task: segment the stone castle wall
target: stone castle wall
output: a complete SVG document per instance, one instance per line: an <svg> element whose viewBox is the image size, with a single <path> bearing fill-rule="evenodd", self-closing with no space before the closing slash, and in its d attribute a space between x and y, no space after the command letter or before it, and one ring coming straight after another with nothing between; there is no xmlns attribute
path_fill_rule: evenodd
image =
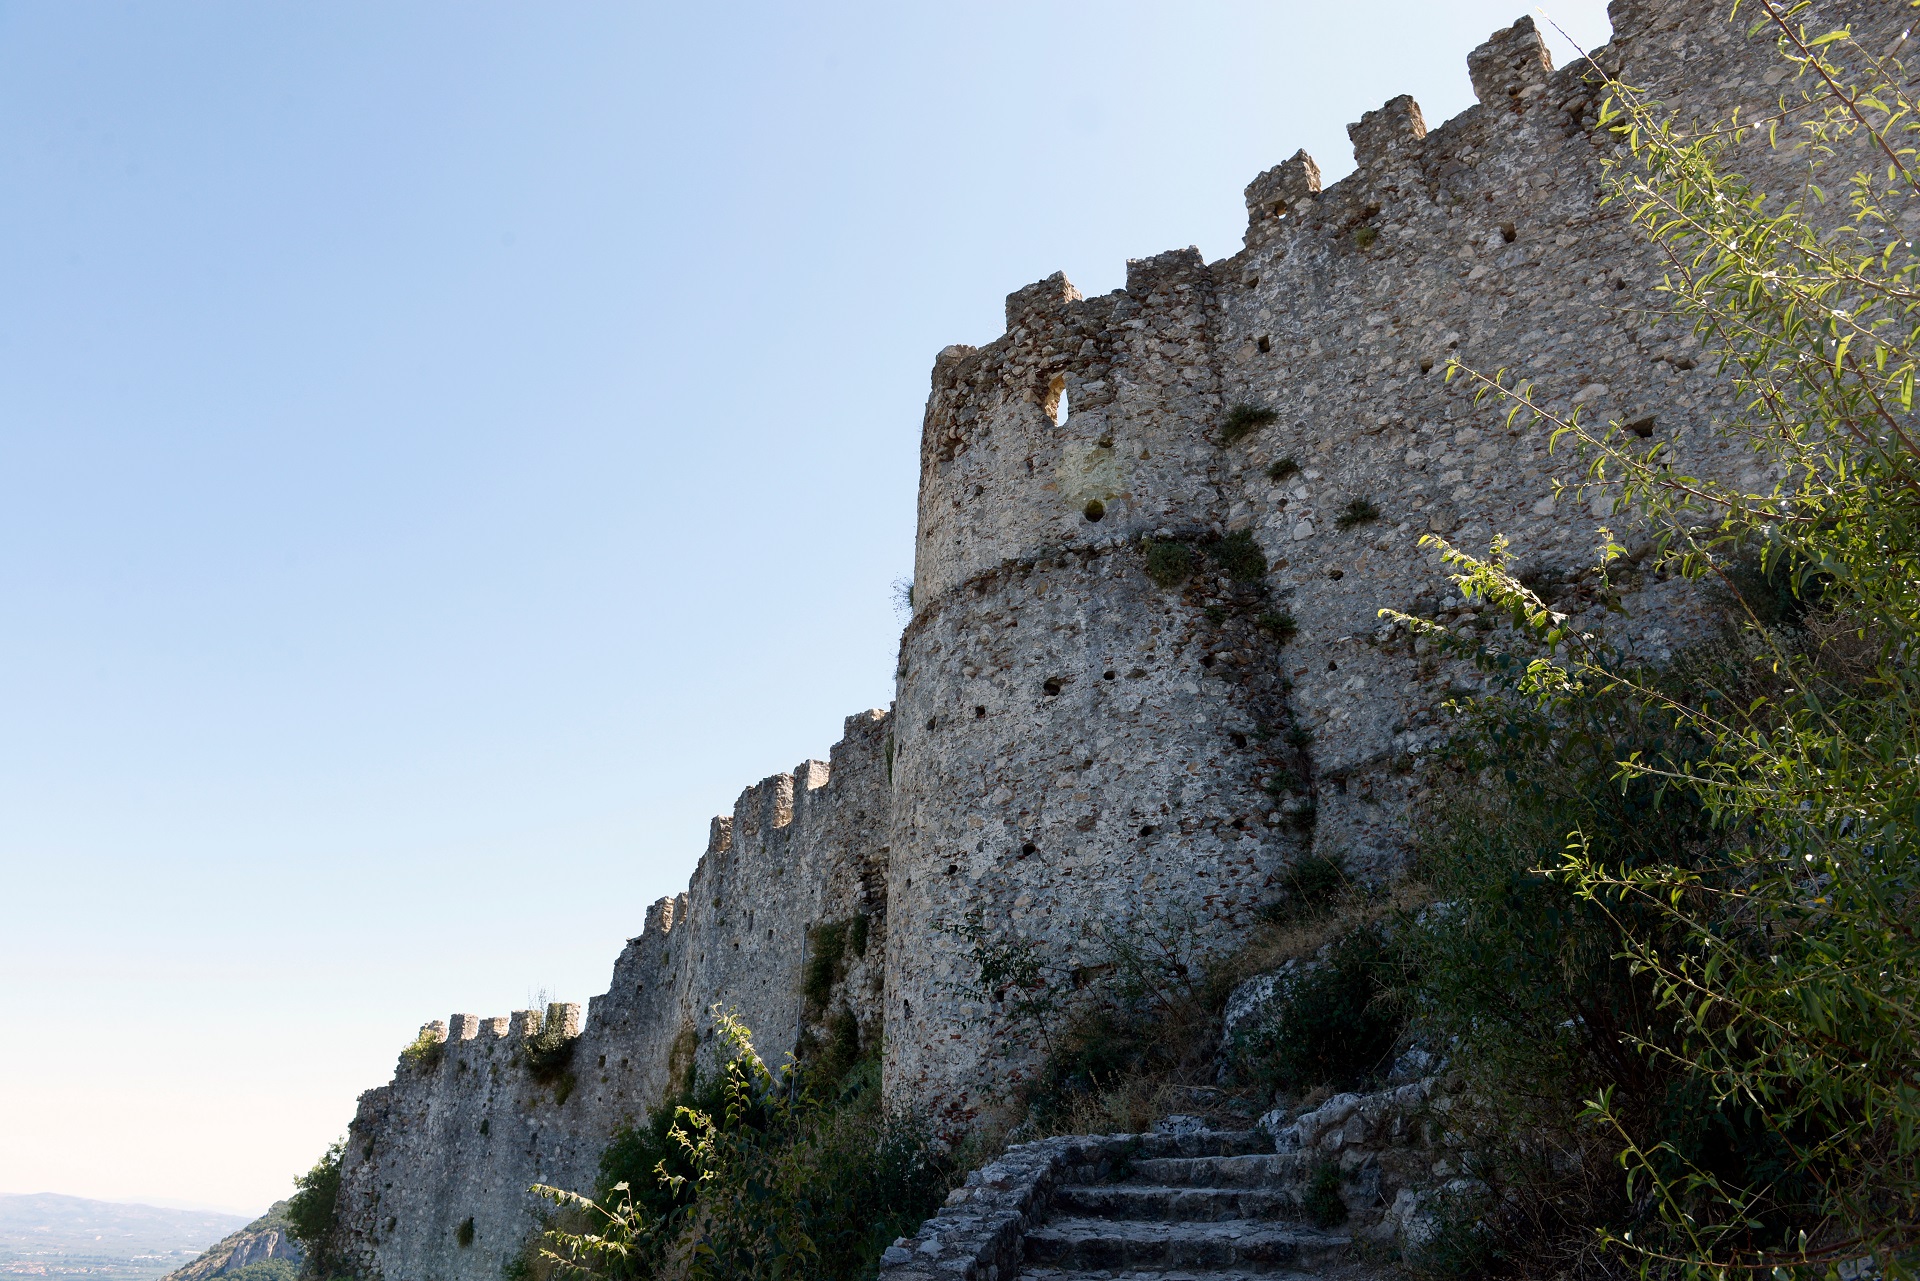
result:
<svg viewBox="0 0 1920 1281"><path fill-rule="evenodd" d="M1504 532L1526 574L1584 626L1603 619L1585 574L1612 500L1555 498L1554 480L1579 480L1536 430L1441 375L1450 359L1535 380L1548 401L1661 439L1685 469L1763 484L1753 456L1715 432L1734 416L1727 386L1686 333L1650 326L1664 266L1601 193L1611 140L1598 130L1591 65L1554 70L1532 22L1522 19L1469 56L1478 105L1430 131L1412 99L1397 98L1350 127L1358 169L1327 189L1303 152L1252 181L1245 248L1214 264L1185 249L1130 263L1125 289L1087 299L1058 275L1011 294L1002 338L939 353L923 428L914 615L902 638L895 711L854 716L833 756L750 788L714 832L685 895L654 903L580 1030L567 1100L529 1077L519 1050L542 1016L453 1020L441 1055L364 1096L349 1139L338 1231L346 1257L364 1274L399 1281L494 1278L538 1222L532 1181L589 1189L607 1137L660 1099L693 1052L711 1045L711 1006L733 1006L777 1061L803 1032L802 951L812 926L866 916L869 944L834 995L884 1040L887 1096L962 1124L993 1106L1038 1054L974 997L962 921L1039 943L1057 975L1076 974L1102 957L1097 932L1184 921L1213 949L1230 948L1288 865L1310 850L1383 874L1400 860L1440 702L1474 680L1380 625L1383 606L1477 625L1417 539L1432 530L1473 551ZM1720 0L1615 0L1613 42L1591 56L1697 119L1770 109L1780 88L1770 48L1725 22ZM1630 569L1618 637L1658 660L1686 638L1701 613L1683 583ZM1887 43L1905 11L1887 0L1828 0L1820 15ZM1146 541L1188 543L1197 572L1169 587L1147 576ZM1243 582L1213 553L1251 537L1268 569ZM1237 404L1273 410L1274 421L1230 445L1220 429ZM1345 526L1339 516L1360 501L1379 518Z"/></svg>
<svg viewBox="0 0 1920 1281"><path fill-rule="evenodd" d="M545 1205L526 1191L535 1182L591 1191L607 1139L622 1123L643 1119L693 1057L713 1046L713 1007L730 1007L754 1032L763 1057L778 1065L796 1045L805 1021L800 985L803 945L813 926L867 917L866 958L851 957L831 1006L848 1006L872 1033L879 1028L879 964L885 937L888 716L878 710L850 717L829 762L810 761L743 791L730 816L718 818L686 892L645 908L644 927L616 959L609 990L591 1001L583 1028L577 1004L486 1018L461 1013L427 1026L440 1050L416 1061L404 1055L390 1084L364 1093L348 1133L334 1247L359 1276L495 1281L534 1231ZM528 1069L526 1043L548 1023L577 1037L565 1076L542 1082Z"/></svg>

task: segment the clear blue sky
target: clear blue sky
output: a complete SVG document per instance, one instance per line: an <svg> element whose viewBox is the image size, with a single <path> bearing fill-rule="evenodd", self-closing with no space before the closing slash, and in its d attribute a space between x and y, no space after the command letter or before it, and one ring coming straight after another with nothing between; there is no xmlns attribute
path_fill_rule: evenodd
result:
<svg viewBox="0 0 1920 1281"><path fill-rule="evenodd" d="M827 751L845 713L888 703L897 626L888 584L910 571L919 420L934 352L996 337L1005 293L1060 268L1089 294L1120 285L1126 259L1195 243L1212 259L1239 247L1245 182L1304 145L1333 179L1352 167L1343 126L1396 93L1413 92L1434 124L1468 105L1467 50L1523 11L1520 0L766 5L411 3L0 3L0 1027L0 1188L257 1211L312 1162L424 1019L596 994L648 901L683 887L713 815L751 781ZM1585 46L1607 38L1602 0L1574 0L1552 12Z"/></svg>

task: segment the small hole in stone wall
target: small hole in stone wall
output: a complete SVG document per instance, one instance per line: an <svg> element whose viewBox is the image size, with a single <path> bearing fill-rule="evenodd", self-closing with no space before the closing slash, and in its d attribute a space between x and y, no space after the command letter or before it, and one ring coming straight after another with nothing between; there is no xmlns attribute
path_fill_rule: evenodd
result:
<svg viewBox="0 0 1920 1281"><path fill-rule="evenodd" d="M1613 286L1616 291L1622 291L1628 288L1627 282L1623 279L1617 279L1613 282Z"/></svg>
<svg viewBox="0 0 1920 1281"><path fill-rule="evenodd" d="M1626 427L1636 436L1643 439L1650 438L1655 430L1656 420L1654 416L1648 415L1629 422Z"/></svg>
<svg viewBox="0 0 1920 1281"><path fill-rule="evenodd" d="M1245 287L1249 289L1257 288L1260 282L1260 277L1256 275L1247 278L1245 282ZM1276 206L1274 212L1278 213L1283 210L1283 206Z"/></svg>
<svg viewBox="0 0 1920 1281"><path fill-rule="evenodd" d="M1029 841L1021 845L1020 852L1022 856L1029 856L1037 852L1037 846Z"/></svg>
<svg viewBox="0 0 1920 1281"><path fill-rule="evenodd" d="M1245 748L1248 742L1247 737L1244 733L1236 732L1230 733L1230 739L1237 748Z"/></svg>
<svg viewBox="0 0 1920 1281"><path fill-rule="evenodd" d="M1431 372L1435 362L1434 358L1430 357L1423 357L1420 362L1420 370L1423 374Z"/></svg>
<svg viewBox="0 0 1920 1281"><path fill-rule="evenodd" d="M1112 669L1107 669L1103 674L1103 679L1108 681L1115 680L1117 676L1117 672Z"/></svg>
<svg viewBox="0 0 1920 1281"><path fill-rule="evenodd" d="M1507 243L1513 243L1517 237L1517 230L1514 223L1509 222L1500 224L1499 230L1503 241Z"/></svg>
<svg viewBox="0 0 1920 1281"><path fill-rule="evenodd" d="M1337 663L1338 662L1330 660L1328 663L1327 670L1331 672L1338 670Z"/></svg>
<svg viewBox="0 0 1920 1281"><path fill-rule="evenodd" d="M766 936L768 940L772 939L774 931L770 929L766 932Z"/></svg>
<svg viewBox="0 0 1920 1281"><path fill-rule="evenodd" d="M1260 353L1269 353L1271 350L1271 340L1269 336L1265 335L1261 335L1257 340L1257 348Z"/></svg>
<svg viewBox="0 0 1920 1281"><path fill-rule="evenodd" d="M958 864L949 864L946 869L946 874L950 876L957 874L958 870Z"/></svg>
<svg viewBox="0 0 1920 1281"><path fill-rule="evenodd" d="M1069 397L1064 376L1056 375L1050 383L1045 404L1046 413L1056 426L1064 425L1070 414Z"/></svg>
<svg viewBox="0 0 1920 1281"><path fill-rule="evenodd" d="M934 730L936 726L937 718L931 716L926 723L926 729L930 731Z"/></svg>
<svg viewBox="0 0 1920 1281"><path fill-rule="evenodd" d="M598 1066L602 1068L606 1067L606 1056L603 1054L598 1057Z"/></svg>
<svg viewBox="0 0 1920 1281"><path fill-rule="evenodd" d="M1210 653L1203 656L1200 661L1202 666L1209 669L1214 666L1216 659L1215 655Z"/></svg>
<svg viewBox="0 0 1920 1281"><path fill-rule="evenodd" d="M1083 509L1083 514L1086 520L1097 523L1105 516L1105 504L1098 498L1088 500Z"/></svg>
<svg viewBox="0 0 1920 1281"><path fill-rule="evenodd" d="M1156 830L1152 825L1146 825L1139 828L1139 836L1143 838L1151 836Z"/></svg>
<svg viewBox="0 0 1920 1281"><path fill-rule="evenodd" d="M1043 693L1049 696L1058 696L1062 691L1062 682L1057 678L1049 678L1042 684Z"/></svg>
<svg viewBox="0 0 1920 1281"><path fill-rule="evenodd" d="M976 719L981 719L986 716L986 707L976 705L974 708L974 714Z"/></svg>
<svg viewBox="0 0 1920 1281"><path fill-rule="evenodd" d="M1328 571L1328 578L1334 581L1338 581L1344 577L1344 571L1340 569L1336 568Z"/></svg>
<svg viewBox="0 0 1920 1281"><path fill-rule="evenodd" d="M740 945L738 941L733 941L732 946L733 950L740 950Z"/></svg>

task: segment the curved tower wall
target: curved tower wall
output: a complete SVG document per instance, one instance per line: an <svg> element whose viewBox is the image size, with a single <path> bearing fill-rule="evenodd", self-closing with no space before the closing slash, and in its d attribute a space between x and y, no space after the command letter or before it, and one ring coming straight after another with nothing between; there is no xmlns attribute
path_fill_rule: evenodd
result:
<svg viewBox="0 0 1920 1281"><path fill-rule="evenodd" d="M1439 734L1439 705L1475 674L1411 648L1378 620L1383 606L1440 613L1462 629L1476 625L1419 539L1433 532L1482 554L1496 531L1512 537L1514 561L1590 629L1607 618L1579 583L1606 523L1633 541L1605 495L1555 495L1555 481L1579 482L1576 460L1445 372L1449 360L1534 381L1554 411L1625 423L1665 443L1676 466L1765 488L1772 482L1748 450L1713 433L1735 415L1729 391L1685 332L1649 326L1665 267L1617 207L1602 206L1602 161L1617 148L1596 125L1595 63L1652 89L1683 115L1763 114L1779 94L1770 43L1747 40L1709 0L1638 0L1613 5L1614 42L1571 68L1556 70L1531 19L1499 32L1468 59L1479 104L1430 131L1416 102L1397 97L1350 127L1357 170L1328 189L1304 152L1253 180L1244 249L1210 265L1189 249L1130 264L1126 289L1087 300L1058 275L1009 296L1006 334L983 348L948 347L936 361L923 429L915 616L903 640L897 698L886 1027L888 1089L898 1102L936 1102L953 1121L972 1116L1033 1066L1037 1039L977 999L978 970L957 927L972 911L1005 942L1026 940L1067 971L1100 958L1094 933L1194 916L1209 946L1228 947L1282 869L1306 847L1374 875L1401 861L1423 753ZM1271 564L1258 601L1203 580L1169 591L1145 577L1142 536L1208 538L1244 530ZM1627 619L1606 626L1651 660L1666 657L1703 619L1687 585L1626 569ZM1285 802L1313 816L1306 835L1259 788L1285 756L1254 729L1297 728L1311 743L1293 767L1308 793ZM1895 7L1856 2L1824 6L1876 47L1899 36ZM1275 417L1240 443L1219 443L1228 410L1245 403ZM1278 650L1246 622L1255 611L1290 614L1299 634ZM1752 170L1791 190L1790 159L1754 150ZM1062 384L1072 412L1057 423L1048 408Z"/></svg>

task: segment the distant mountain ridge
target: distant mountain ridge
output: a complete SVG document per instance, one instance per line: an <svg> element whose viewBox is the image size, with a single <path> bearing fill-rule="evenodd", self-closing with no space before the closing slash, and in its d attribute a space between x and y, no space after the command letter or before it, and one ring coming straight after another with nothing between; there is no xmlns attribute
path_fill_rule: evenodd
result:
<svg viewBox="0 0 1920 1281"><path fill-rule="evenodd" d="M85 1278L89 1281L150 1281L192 1262L208 1245L247 1223L245 1216L217 1212L182 1210L45 1193L37 1194L0 1194L0 1277Z"/></svg>

